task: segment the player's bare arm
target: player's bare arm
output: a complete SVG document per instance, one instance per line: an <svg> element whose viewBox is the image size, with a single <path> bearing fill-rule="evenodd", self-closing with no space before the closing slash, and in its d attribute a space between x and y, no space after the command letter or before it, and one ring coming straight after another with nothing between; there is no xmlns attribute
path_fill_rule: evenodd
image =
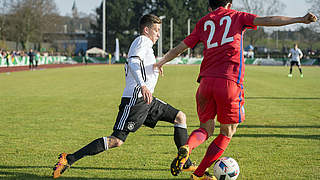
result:
<svg viewBox="0 0 320 180"><path fill-rule="evenodd" d="M166 63L172 60L178 56L185 51L188 47L182 40L179 45L172 49L164 55L164 56L158 63L154 64L154 68L158 68L159 69L159 73L162 75L163 75L163 71L162 66Z"/></svg>
<svg viewBox="0 0 320 180"><path fill-rule="evenodd" d="M295 17L277 16L258 17L256 17L253 23L254 25L259 26L282 26L297 23L303 23L308 24L312 22L316 22L317 21L317 17L313 14L312 13L308 13L303 17Z"/></svg>

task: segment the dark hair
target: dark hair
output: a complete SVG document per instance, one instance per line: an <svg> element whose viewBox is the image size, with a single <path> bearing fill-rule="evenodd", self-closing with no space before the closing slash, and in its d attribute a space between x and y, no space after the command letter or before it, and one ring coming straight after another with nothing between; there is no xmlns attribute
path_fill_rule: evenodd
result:
<svg viewBox="0 0 320 180"><path fill-rule="evenodd" d="M162 22L160 18L152 14L148 14L143 16L142 16L139 23L140 33L142 33L144 28L147 27L151 28L153 24L161 24Z"/></svg>
<svg viewBox="0 0 320 180"><path fill-rule="evenodd" d="M232 3L232 0L209 0L209 5L212 9L213 10L214 10L220 7L225 7L228 3Z"/></svg>

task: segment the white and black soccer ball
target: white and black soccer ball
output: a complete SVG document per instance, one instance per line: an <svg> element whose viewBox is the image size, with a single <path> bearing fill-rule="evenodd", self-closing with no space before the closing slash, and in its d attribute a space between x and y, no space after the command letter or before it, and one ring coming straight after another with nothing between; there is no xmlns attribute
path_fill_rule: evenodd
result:
<svg viewBox="0 0 320 180"><path fill-rule="evenodd" d="M238 164L233 158L227 157L222 157L216 162L213 168L214 172L214 176L218 179L216 180L236 180L239 175L240 171Z"/></svg>

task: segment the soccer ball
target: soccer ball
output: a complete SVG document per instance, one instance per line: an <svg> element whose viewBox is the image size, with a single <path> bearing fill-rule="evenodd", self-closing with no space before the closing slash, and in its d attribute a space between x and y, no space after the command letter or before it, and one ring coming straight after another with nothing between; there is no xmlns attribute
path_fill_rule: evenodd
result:
<svg viewBox="0 0 320 180"><path fill-rule="evenodd" d="M215 164L213 168L214 172L214 176L219 180L236 180L240 172L240 170L238 164L233 158L227 157L222 157L222 158L218 160Z"/></svg>

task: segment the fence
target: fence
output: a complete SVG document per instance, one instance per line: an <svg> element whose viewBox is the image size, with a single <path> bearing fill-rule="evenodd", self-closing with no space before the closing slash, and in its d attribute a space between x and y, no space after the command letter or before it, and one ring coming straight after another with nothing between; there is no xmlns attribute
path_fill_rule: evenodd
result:
<svg viewBox="0 0 320 180"><path fill-rule="evenodd" d="M66 64L70 64L85 63L83 57L77 57L55 56L42 56L38 62L38 65L47 64L59 64L63 63ZM287 62L288 64L289 59L279 58L246 58L245 60L245 64L262 65L286 65ZM24 66L29 65L29 57L27 56L13 56L15 57L10 57L8 61L10 67L13 66ZM178 57L168 63L171 64L201 64L202 60L202 58L194 58ZM104 58L100 57L87 57L87 63L107 63L105 64L114 63L123 63L125 62L125 58L121 58L119 62L114 62L114 58L109 61L108 57ZM320 65L320 59L302 59L301 62L302 65ZM0 67L6 67L7 63L5 58L0 59Z"/></svg>
<svg viewBox="0 0 320 180"><path fill-rule="evenodd" d="M68 59L67 57L63 56L42 56L38 62L38 65L45 64L55 64L66 63ZM9 57L8 62L10 67L13 66L24 66L29 65L29 57L25 56L11 56L13 57ZM5 58L0 59L0 67L5 67L7 66L7 62Z"/></svg>
<svg viewBox="0 0 320 180"><path fill-rule="evenodd" d="M286 63L288 63L290 59L286 58L245 58L245 64L262 65L286 65ZM201 64L202 60L202 58L193 58L179 57L169 62L169 64ZM302 59L301 62L302 65L320 65L320 59Z"/></svg>

